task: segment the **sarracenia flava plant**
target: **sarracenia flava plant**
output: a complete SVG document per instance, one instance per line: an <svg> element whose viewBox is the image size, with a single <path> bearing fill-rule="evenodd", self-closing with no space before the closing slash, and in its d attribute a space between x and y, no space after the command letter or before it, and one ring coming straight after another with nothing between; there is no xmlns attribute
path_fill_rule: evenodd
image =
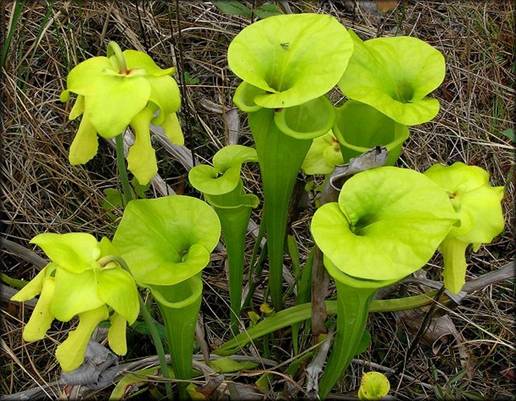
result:
<svg viewBox="0 0 516 401"><path fill-rule="evenodd" d="M441 84L445 75L445 60L440 52L422 40L412 37L397 37L379 38L363 41L353 32L349 31L355 47L348 67L338 85L349 100L336 110L336 118L333 130L340 143L345 162L358 155L376 146L386 147L388 152L387 165L393 165L399 157L403 143L409 136L409 126L425 123L433 119L440 109L438 100L426 96Z"/></svg>
<svg viewBox="0 0 516 401"><path fill-rule="evenodd" d="M489 243L504 230L504 219L501 203L504 193L504 186L492 187L489 183L489 173L480 167L469 166L461 162L457 162L450 166L446 166L438 164L434 165L426 171L425 175L442 187L447 193L453 206L461 222L454 226L439 248L444 258L444 283L446 288L453 293L459 293L465 282L467 264L465 254L467 247L471 244L475 253L483 243Z"/></svg>
<svg viewBox="0 0 516 401"><path fill-rule="evenodd" d="M17 293L11 299L15 301L26 301L40 294L35 308L23 331L23 340L30 342L43 339L53 320L67 322L77 316L80 323L56 349L56 357L63 371L70 371L79 367L83 361L89 340L98 324L105 320L109 320L108 342L111 349L119 355L125 355L127 351L126 340L126 325L134 323L139 313L139 305L137 288L133 277L119 265L108 240L97 241L92 235L84 233L74 233L60 234L46 233L35 236L31 241L45 251L51 262Z"/></svg>
<svg viewBox="0 0 516 401"><path fill-rule="evenodd" d="M288 207L297 174L314 138L325 134L333 127L334 107L325 95L334 87L341 78L348 64L353 48L352 41L346 29L334 18L328 15L308 14L276 15L256 22L243 29L232 41L228 50L228 61L230 69L242 80L234 95L234 102L241 110L248 113L249 123L256 146L263 184L264 198L264 221L266 229L269 261L269 289L274 306L279 310L282 302L281 280Z"/></svg>
<svg viewBox="0 0 516 401"><path fill-rule="evenodd" d="M247 146L237 145L229 145L219 150L213 157L213 167L203 164L193 167L188 174L191 185L202 193L207 201L215 210L220 220L224 241L227 251L229 269L229 288L232 328L236 330L241 307L244 262L245 238L252 208L257 208L259 201L258 197L252 194L246 194L243 189L243 183L240 176L242 164L248 162L257 162L256 150Z"/></svg>
<svg viewBox="0 0 516 401"><path fill-rule="evenodd" d="M350 29L350 35L353 41L354 49L349 65L338 85L346 97L369 105L398 123L409 126L425 123L433 119L439 111L439 100L427 96L443 82L445 74L445 60L443 55L429 44L419 39L406 36L377 38L363 41Z"/></svg>
<svg viewBox="0 0 516 401"><path fill-rule="evenodd" d="M106 56L94 57L80 63L70 71L67 77L67 86L61 95L61 101L68 101L71 92L78 95L68 118L72 120L82 115L82 119L77 133L70 147L69 160L71 164L84 164L96 155L98 146L97 133L104 138L115 138L122 144L122 134L129 125L135 133L135 140L127 155L128 167L140 184L145 185L154 177L157 171L157 164L155 152L151 145L150 130L151 123L162 127L171 142L175 144L184 144L183 136L176 113L180 107L180 94L176 81L170 76L176 68L160 69L145 52L133 50L122 51L116 42L109 42Z"/></svg>
<svg viewBox="0 0 516 401"><path fill-rule="evenodd" d="M202 287L201 272L209 264L211 252L219 241L221 229L220 223L216 213L208 204L198 199L186 196L176 195L153 199L134 200L128 204L113 239L113 245L126 263L138 285L149 288L158 305L165 324L175 377L184 380L192 379L192 359L194 332L202 297ZM181 385L182 398L185 397L185 386Z"/></svg>
<svg viewBox="0 0 516 401"><path fill-rule="evenodd" d="M382 167L359 173L348 180L343 186L337 202L327 203L317 210L312 220L311 231L317 246L323 251L325 268L335 281L337 289L337 332L328 363L320 382L320 397L324 399L347 367L357 351L366 325L369 306L377 289L394 283L419 269L430 259L457 219L445 191L424 175L415 171L393 167Z"/></svg>

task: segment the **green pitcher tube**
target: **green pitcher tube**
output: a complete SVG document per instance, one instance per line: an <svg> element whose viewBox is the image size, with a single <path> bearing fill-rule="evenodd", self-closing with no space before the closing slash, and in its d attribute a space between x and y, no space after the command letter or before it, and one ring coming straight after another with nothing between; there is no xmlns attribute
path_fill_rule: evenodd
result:
<svg viewBox="0 0 516 401"><path fill-rule="evenodd" d="M312 13L271 16L256 22L244 28L231 42L228 49L228 65L232 72L243 81L235 92L234 102L240 109L248 114L249 125L256 144L264 192L264 220L266 229L269 265L269 290L275 309L282 309L282 264L289 202L298 172L314 138L326 134L333 125L333 106L324 96L337 84L345 71L353 51L353 44L347 29L334 17Z"/></svg>
<svg viewBox="0 0 516 401"><path fill-rule="evenodd" d="M229 280L229 289L231 309L230 317L233 331L236 331L241 305L244 262L245 238L252 208L258 207L259 199L254 195L245 193L241 176L242 163L257 161L256 150L250 147L235 144L223 147L213 156L213 166L202 164L196 166L191 169L188 177L192 186L201 192L218 215L221 225L222 233L227 252Z"/></svg>
<svg viewBox="0 0 516 401"><path fill-rule="evenodd" d="M326 397L332 388L349 365L357 352L366 327L369 310L369 306L377 290L376 288L356 288L336 281L337 295L337 315L341 317L337 319L337 327L336 334L331 353L323 375L319 383L320 389L319 394L322 400Z"/></svg>
<svg viewBox="0 0 516 401"><path fill-rule="evenodd" d="M231 309L231 322L233 330L237 330L238 317L241 309L242 297L243 276L245 256L245 239L252 209L258 206L259 200L255 195L243 193L243 187L241 180L239 184L234 190L227 194L221 195L205 195L206 199L215 210L219 218L221 224L223 241L226 247L227 253L229 272L229 289Z"/></svg>
<svg viewBox="0 0 516 401"><path fill-rule="evenodd" d="M336 109L336 117L333 131L341 146L341 151L346 164L349 160L377 146L381 146L386 147L388 154L386 164L391 166L395 164L401 152L402 146L409 136L409 131L408 127L396 122L372 107L360 102L350 100L340 107Z"/></svg>
<svg viewBox="0 0 516 401"><path fill-rule="evenodd" d="M169 286L150 286L152 294L156 300L162 316L164 320L174 374L176 379L187 380L192 379L192 362L195 328L200 308L202 297L202 282L200 274L195 276L178 284ZM179 384L180 395L185 394L186 382Z"/></svg>
<svg viewBox="0 0 516 401"><path fill-rule="evenodd" d="M135 200L128 203L113 240L113 245L125 262L140 286L150 289L161 313L164 323L175 375L176 379L189 380L192 375L192 361L194 334L202 297L201 271L209 264L211 253L219 241L221 229L219 219L215 212L206 202L188 196L175 195L160 198ZM186 382L178 385L181 399L187 399Z"/></svg>

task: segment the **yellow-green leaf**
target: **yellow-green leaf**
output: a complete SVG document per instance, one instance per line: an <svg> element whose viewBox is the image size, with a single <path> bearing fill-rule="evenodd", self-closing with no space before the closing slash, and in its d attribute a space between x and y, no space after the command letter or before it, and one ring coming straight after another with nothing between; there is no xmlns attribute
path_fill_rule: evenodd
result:
<svg viewBox="0 0 516 401"><path fill-rule="evenodd" d="M317 210L312 220L311 229L314 239L326 257L344 274L361 280L398 280L412 273L420 268L429 260L456 220L455 214L444 190L422 174L412 170L393 167L382 167L358 173L347 181L340 192L338 203L327 203Z"/></svg>
<svg viewBox="0 0 516 401"><path fill-rule="evenodd" d="M229 357L224 357L222 358L218 358L210 361L209 366L219 373L228 373L235 372L243 370L248 370L256 368L258 364L250 361L237 361Z"/></svg>
<svg viewBox="0 0 516 401"><path fill-rule="evenodd" d="M153 199L144 199L131 201L124 210L124 214L113 239L113 243L128 265L131 272L138 283L161 285L171 285L179 283L199 273L208 264L210 257L210 253L215 247L219 239L221 227L216 213L208 204L198 199L186 196L176 195Z"/></svg>
<svg viewBox="0 0 516 401"><path fill-rule="evenodd" d="M348 67L339 83L339 87L348 98L370 105L399 123L410 126L423 123L432 120L439 111L439 104L438 100L426 97L443 82L445 74L445 59L439 51L427 43L414 37L407 36L378 38L362 41L354 32L350 31L354 46L354 51Z"/></svg>

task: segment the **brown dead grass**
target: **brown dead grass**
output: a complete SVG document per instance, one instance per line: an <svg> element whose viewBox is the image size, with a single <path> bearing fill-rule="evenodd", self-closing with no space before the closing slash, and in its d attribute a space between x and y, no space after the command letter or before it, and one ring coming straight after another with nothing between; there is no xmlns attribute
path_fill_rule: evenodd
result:
<svg viewBox="0 0 516 401"><path fill-rule="evenodd" d="M226 49L233 36L249 22L246 18L223 15L210 2L180 1L178 16L174 2L148 1L139 3L101 2L27 2L14 35L2 82L2 219L5 237L25 245L36 233L82 231L111 236L116 224L101 206L104 189L117 186L113 149L103 143L95 159L85 166L73 167L67 163L67 150L77 127L66 120L70 106L58 102L67 71L85 58L103 54L108 40L117 40L121 47L145 50L162 66L176 65L187 74L182 120L185 125L186 143L200 160L210 159L214 152L226 143L227 129L222 118L200 105L207 99L229 109L237 80L227 67ZM357 8L337 1L290 1L293 12L326 12L334 15L365 39L379 35L413 35L426 40L444 53L448 67L446 80L436 94L441 102L441 112L433 122L414 128L399 165L422 170L437 162L463 161L489 169L493 185L506 185L505 210L507 229L496 241L470 257L469 277L474 277L497 268L514 257L512 225L514 196L512 143L500 133L513 125L511 112L514 108L513 45L514 12L512 2L446 2L434 1L404 2L393 11L382 16L369 12L362 2ZM390 377L395 397L406 400L433 398L509 398L513 392L514 368L512 350L503 344L513 340L513 287L506 282L480 291L449 315L464 338L474 368L471 379L465 376L453 341L419 346L406 367L405 372L432 386L428 387L396 377ZM21 342L21 328L30 311L6 303L2 313L2 337L5 341L0 368L0 392L6 395L57 380L59 372L53 356L54 346L65 336L64 327L54 326L46 340L28 345ZM372 318L373 347L362 359L395 368L403 358L413 335L389 313ZM226 288L220 266L207 270L204 319L210 344L214 345L228 339L227 308L222 306L220 288ZM160 175L178 192L192 192L185 183L185 170L160 149ZM4 252L2 258L3 270L13 277L29 279L35 274L35 268ZM309 214L305 213L291 226L304 247L311 243L307 228ZM343 394L356 388L363 367L356 365L344 381ZM272 354L280 361L292 355L287 341L282 340ZM260 192L257 171L248 171L248 186L256 192ZM428 278L439 279L439 262L437 258L427 268ZM245 124L240 143L252 144ZM6 23L14 5L4 1ZM412 286L401 290L404 294L421 291ZM130 357L142 356L135 351Z"/></svg>

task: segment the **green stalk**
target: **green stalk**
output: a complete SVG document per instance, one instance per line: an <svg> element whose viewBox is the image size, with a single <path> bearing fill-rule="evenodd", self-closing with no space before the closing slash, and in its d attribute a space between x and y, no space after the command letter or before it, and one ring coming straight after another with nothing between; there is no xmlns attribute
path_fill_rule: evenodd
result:
<svg viewBox="0 0 516 401"><path fill-rule="evenodd" d="M140 308L145 322L150 333L157 353L159 358L160 366L162 374L165 378L169 379L170 375L162 342L161 341L160 335L156 326L155 321L152 316L141 296L140 297ZM170 382L166 381L165 384L165 388L167 399L172 399L172 391Z"/></svg>
<svg viewBox="0 0 516 401"><path fill-rule="evenodd" d="M336 281L337 295L337 329L335 338L327 365L319 383L319 395L321 399L325 399L330 391L335 385L352 360L356 353L359 346L366 326L369 308L372 299L377 290L376 288L355 288Z"/></svg>
<svg viewBox="0 0 516 401"><path fill-rule="evenodd" d="M259 201L255 195L247 194L243 193L243 184L241 179L237 186L230 192L220 195L209 195L205 194L206 199L215 210L220 220L222 234L227 252L229 280L229 290L231 311L230 315L231 321L231 327L234 332L238 334L238 319L241 310L245 243L245 239L246 235L252 208L257 206Z"/></svg>
<svg viewBox="0 0 516 401"><path fill-rule="evenodd" d="M23 280L13 278L4 273L0 273L0 281L15 289L20 289L24 287L28 282Z"/></svg>
<svg viewBox="0 0 516 401"><path fill-rule="evenodd" d="M172 364L176 379L187 381L192 378L192 362L195 327L199 313L202 296L202 281L199 274L178 284L169 286L151 286L151 291L157 302L164 321ZM178 383L180 400L188 399L188 395L186 390L187 382Z"/></svg>
<svg viewBox="0 0 516 401"><path fill-rule="evenodd" d="M287 247L288 255L290 256L292 273L295 279L293 284L287 288L283 295L283 299L285 302L292 292L293 293L295 288L297 289L301 273L301 265L299 251L296 241L293 235L287 235Z"/></svg>
<svg viewBox="0 0 516 401"><path fill-rule="evenodd" d="M116 42L112 41L111 40L108 44L107 49L107 56L110 57L114 56L115 59L118 65L119 71L121 73L127 73L127 66L125 58L122 51L120 47Z"/></svg>
<svg viewBox="0 0 516 401"><path fill-rule="evenodd" d="M296 277L297 294L296 295L296 305L298 305L309 301L311 296L311 288L310 286L311 282L312 268L315 249L316 248L312 248L305 263L299 276ZM294 353L298 355L299 339L299 332L302 327L300 323L296 323L292 325L292 337L294 345Z"/></svg>
<svg viewBox="0 0 516 401"><path fill-rule="evenodd" d="M304 321L311 319L311 303L304 303L279 311L272 316L266 318L244 332L234 337L215 350L214 353L221 356L230 355L239 351L239 349L256 339L273 332ZM383 300L373 300L370 305L369 312L393 312L405 310L416 309L431 304L436 291L432 291L420 295ZM333 315L337 313L337 301L326 301L325 304L328 315Z"/></svg>
<svg viewBox="0 0 516 401"><path fill-rule="evenodd" d="M116 159L119 178L122 188L122 195L124 202L125 206L129 201L133 199L132 195L132 191L128 176L125 159L123 133L115 137L116 151Z"/></svg>
<svg viewBox="0 0 516 401"><path fill-rule="evenodd" d="M238 318L240 314L242 299L242 293L245 241L246 232L251 212L251 207L242 206L237 208L214 208L218 215L221 223L223 237L227 252L229 272L229 290L231 310L231 327L234 332L238 334Z"/></svg>
<svg viewBox="0 0 516 401"><path fill-rule="evenodd" d="M260 250L259 256L252 257L250 266L249 275L249 290L242 307L249 307L252 303L254 293L257 284L260 280L260 276L263 269L266 257L267 251L267 245L266 241L262 247L258 246L256 250ZM264 230L261 229L264 228L263 219L260 225L260 231L258 237L255 241L261 241L264 235ZM266 298L266 295L263 296Z"/></svg>
<svg viewBox="0 0 516 401"><path fill-rule="evenodd" d="M116 160L119 178L122 186L122 197L124 202L124 206L131 200L133 199L131 186L129 181L125 158L123 132L115 137ZM127 70L126 62L121 49L117 43L113 41L109 41L107 48L107 56L110 57L114 56L121 73L125 73Z"/></svg>
<svg viewBox="0 0 516 401"><path fill-rule="evenodd" d="M248 114L249 124L255 141L263 183L264 199L264 218L267 236L269 264L269 287L273 305L276 310L280 310L282 306L282 269L289 201L292 194L298 171L313 140L300 140L286 135L279 130L274 122L274 110L264 109Z"/></svg>

